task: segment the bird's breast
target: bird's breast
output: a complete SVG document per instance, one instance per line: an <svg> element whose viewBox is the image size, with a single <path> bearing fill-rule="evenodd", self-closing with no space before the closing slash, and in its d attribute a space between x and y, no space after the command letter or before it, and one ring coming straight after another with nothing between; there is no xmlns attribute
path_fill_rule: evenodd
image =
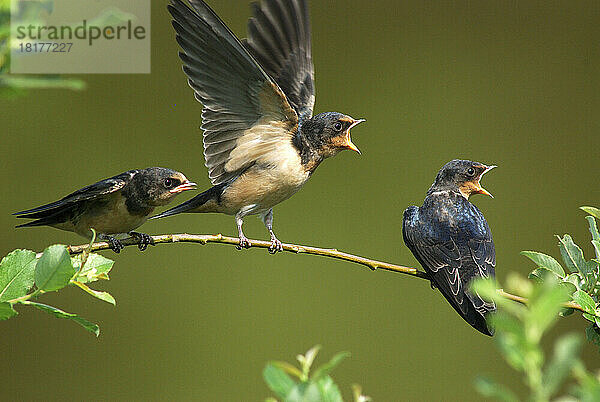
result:
<svg viewBox="0 0 600 402"><path fill-rule="evenodd" d="M300 156L295 148L290 143L288 147L281 147L278 152L272 152L264 156L226 188L222 196L222 205L226 213L235 214L243 208L255 204L252 213L257 214L268 210L279 203L287 199L297 192L310 177L310 173L302 165Z"/></svg>

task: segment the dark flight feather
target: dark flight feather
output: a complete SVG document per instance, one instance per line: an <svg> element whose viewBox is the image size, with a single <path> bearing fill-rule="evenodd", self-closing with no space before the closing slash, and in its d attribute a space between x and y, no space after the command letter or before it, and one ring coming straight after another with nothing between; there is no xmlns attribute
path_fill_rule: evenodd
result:
<svg viewBox="0 0 600 402"><path fill-rule="evenodd" d="M173 26L177 33L177 40L183 51L180 55L189 84L195 92L195 97L204 107L202 114L202 124L205 162L213 185L230 182L255 161L257 156L245 140L246 148L238 150L235 161L231 162L232 153L249 133L255 143L265 142L290 141L298 125L298 117L283 93L237 38L207 4L201 0L189 0L193 10L180 0L175 0L167 7L174 19ZM258 124L260 133L251 132Z"/></svg>
<svg viewBox="0 0 600 402"><path fill-rule="evenodd" d="M61 200L44 205L31 209L12 214L20 218L38 219L47 218L49 219L66 210L71 208L79 202L98 198L99 196L111 194L124 188L139 170L131 170L103 180L80 189L62 198ZM38 226L48 224L35 221L17 227L32 226Z"/></svg>
<svg viewBox="0 0 600 402"><path fill-rule="evenodd" d="M248 24L248 38L242 41L252 55L282 90L293 108L303 120L312 117L315 100L314 67L312 57L310 23L307 0L265 0L261 3L254 3L252 7L253 15Z"/></svg>

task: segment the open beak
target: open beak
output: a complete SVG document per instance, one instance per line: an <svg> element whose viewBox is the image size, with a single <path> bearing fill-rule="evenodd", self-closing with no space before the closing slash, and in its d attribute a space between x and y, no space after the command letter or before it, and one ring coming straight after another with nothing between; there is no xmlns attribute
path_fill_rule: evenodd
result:
<svg viewBox="0 0 600 402"><path fill-rule="evenodd" d="M170 193L177 194L186 191L196 189L197 184L188 180L187 180L183 182L183 183L176 187L170 190Z"/></svg>
<svg viewBox="0 0 600 402"><path fill-rule="evenodd" d="M346 131L346 144L344 145L346 148L354 151L361 155L361 152L356 145L352 143L351 137L350 130L354 127L361 123L367 121L364 119L358 119L360 120L355 120Z"/></svg>
<svg viewBox="0 0 600 402"><path fill-rule="evenodd" d="M481 186L480 181L483 176L484 175L491 170L497 167L498 166L493 165L489 166L483 165L479 167L485 168L484 169L484 170L475 182L475 193L480 194L486 195L494 199L493 195Z"/></svg>

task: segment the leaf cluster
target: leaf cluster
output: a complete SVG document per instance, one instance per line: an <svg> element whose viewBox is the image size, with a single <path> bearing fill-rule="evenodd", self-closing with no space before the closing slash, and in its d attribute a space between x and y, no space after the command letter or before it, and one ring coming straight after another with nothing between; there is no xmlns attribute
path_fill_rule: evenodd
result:
<svg viewBox="0 0 600 402"><path fill-rule="evenodd" d="M513 277L511 281L521 290L528 289L529 303L525 305L505 298L496 292L496 284L493 280L483 279L473 283L473 287L483 298L494 301L499 307L498 312L487 319L496 331L496 342L501 354L511 367L522 374L530 391L530 399L534 401L549 401L561 388L576 367L580 368L584 374L583 364L578 357L582 338L576 334L565 334L556 341L552 357L548 359L541 344L542 338L556 322L563 305L570 297L568 289L548 280L542 283L532 283L522 278ZM504 401L518 401L515 392L487 377L476 378L475 386L482 395ZM580 382L578 390L573 390L572 395L594 395L600 398L600 381L589 374L588 386Z"/></svg>
<svg viewBox="0 0 600 402"><path fill-rule="evenodd" d="M94 290L89 287L89 283L101 280L109 280L108 274L113 267L114 261L97 254L85 253L71 257L67 247L63 245L54 245L49 247L42 253L38 255L34 251L18 249L12 252L2 259L0 263L0 320L4 320L14 317L18 314L14 307L18 305L33 306L58 318L73 320L87 330L98 336L100 331L97 325L75 314L35 301L42 294L59 290L69 285L76 286L93 296L111 304L116 305L115 299L108 293Z"/></svg>
<svg viewBox="0 0 600 402"><path fill-rule="evenodd" d="M558 245L564 266L551 256L536 251L524 251L520 253L533 261L538 267L530 273L529 278L541 283L548 281L556 282L568 292L570 301L580 306L583 311L582 316L591 323L586 332L588 340L600 346L600 335L598 329L600 325L600 234L596 220L600 218L600 210L593 207L580 207L589 214L586 218L591 236L591 241L596 257L586 261L583 250L575 243L570 235L557 236L559 241ZM573 309L568 308L562 311L561 315L568 315L574 313Z"/></svg>
<svg viewBox="0 0 600 402"><path fill-rule="evenodd" d="M339 402L343 401L339 388L334 382L330 374L342 361L350 355L348 352L342 352L337 354L328 362L311 372L312 365L320 349L318 345L309 350L305 355L298 355L297 359L300 364L299 368L289 363L281 361L275 361L269 362L263 371L263 376L267 385L277 397L286 402L306 402L310 401ZM353 385L353 391L355 402L367 402L372 399L363 395L359 386ZM268 398L266 402L277 402L276 398Z"/></svg>

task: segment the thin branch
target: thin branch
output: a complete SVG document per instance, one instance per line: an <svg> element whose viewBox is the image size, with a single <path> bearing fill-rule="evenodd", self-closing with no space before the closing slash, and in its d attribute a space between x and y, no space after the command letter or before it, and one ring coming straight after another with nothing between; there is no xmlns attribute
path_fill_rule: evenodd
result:
<svg viewBox="0 0 600 402"><path fill-rule="evenodd" d="M320 248L302 245L288 244L283 244L283 250L297 254L308 254L328 257L340 260L356 263L365 266L374 271L378 269L404 274L423 279L429 280L429 276L424 272L412 267L408 267L375 260L343 252L336 249L330 249ZM195 243L205 245L211 243L237 246L240 243L238 238L229 237L221 235L166 234L162 235L152 236L153 243L156 245L160 244L179 243ZM103 250L109 250L111 246L106 242L96 242L96 243L77 246L70 246L69 251L71 255L81 254L85 251L91 252ZM527 305L528 301L526 298L508 293L501 289L496 290L502 296L508 299ZM248 239L251 247L268 249L271 245L269 241L253 240ZM573 302L563 303L563 307L577 310L585 312L584 308ZM121 241L124 246L138 246L138 239L132 238L128 238Z"/></svg>
<svg viewBox="0 0 600 402"><path fill-rule="evenodd" d="M309 254L323 256L353 262L367 267L373 270L379 269L406 274L424 279L429 279L426 273L415 268L402 266L370 259L342 252L335 249L329 249L291 244L283 244L284 251L291 252L297 254ZM220 235L167 234L167 235L152 236L154 245L172 243L196 243L204 245L211 243L231 245L239 245L239 239ZM253 240L249 240L251 247L268 249L271 245L269 241ZM91 251L107 250L111 248L107 242L98 242L91 245ZM72 255L81 254L84 250L88 249L89 245L83 245L79 246L70 246L69 251ZM123 246L133 246L138 244L138 240L133 238L128 238L122 241Z"/></svg>

